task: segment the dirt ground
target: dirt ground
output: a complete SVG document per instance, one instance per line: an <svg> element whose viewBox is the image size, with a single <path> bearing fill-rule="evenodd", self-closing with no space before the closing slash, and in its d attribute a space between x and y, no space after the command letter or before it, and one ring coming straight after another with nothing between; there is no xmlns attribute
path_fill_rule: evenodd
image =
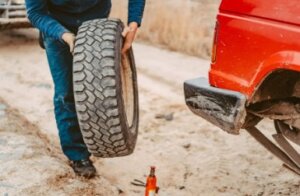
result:
<svg viewBox="0 0 300 196"><path fill-rule="evenodd" d="M280 162L269 153L244 131L238 136L229 135L202 119L192 114L185 106L183 96L182 84L185 79L201 76L206 76L209 66L209 62L204 60L140 44L134 45L138 69L141 116L138 142L134 154L127 157L111 159L101 159L93 158L99 174L96 178L89 181L75 176L68 164L60 149L53 112L52 98L53 94L53 87L44 51L37 46L36 32L20 30L0 33L0 174L0 195L101 195L105 196L124 195L143 195L143 188L134 186L129 183L134 179L145 180L150 165L156 165L158 182L161 188L160 195L192 196L203 195L300 195L300 178L283 168ZM265 121L259 126L267 132L274 131L271 121ZM173 114L173 119L169 121L155 117Z"/></svg>

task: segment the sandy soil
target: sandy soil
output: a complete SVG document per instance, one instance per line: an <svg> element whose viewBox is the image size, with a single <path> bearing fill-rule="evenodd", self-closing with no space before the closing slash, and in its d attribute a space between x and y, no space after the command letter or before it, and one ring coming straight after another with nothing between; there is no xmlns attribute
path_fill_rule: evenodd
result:
<svg viewBox="0 0 300 196"><path fill-rule="evenodd" d="M299 177L283 168L280 162L260 146L246 132L242 131L240 136L229 135L200 118L195 116L186 108L183 98L182 84L185 79L207 75L209 62L204 60L140 44L134 45L139 74L139 84L141 115L139 136L137 146L134 154L127 157L111 159L94 159L99 175L91 181L75 177L60 149L53 113L52 97L53 93L53 87L44 53L37 45L36 33L32 31L15 31L0 33L0 133L0 195L117 195L143 195L143 188L133 186L129 183L134 179L145 180L150 165L157 165L157 172L158 182L161 189L160 195L192 196L199 195L300 195L300 182ZM264 130L269 131L273 130L272 122L266 121L259 126ZM173 120L157 119L156 115L167 115L174 114Z"/></svg>

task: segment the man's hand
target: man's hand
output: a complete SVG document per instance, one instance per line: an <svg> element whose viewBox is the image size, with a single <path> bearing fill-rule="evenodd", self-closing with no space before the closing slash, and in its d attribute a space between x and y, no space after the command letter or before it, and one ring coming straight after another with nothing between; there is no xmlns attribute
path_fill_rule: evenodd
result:
<svg viewBox="0 0 300 196"><path fill-rule="evenodd" d="M62 37L63 41L69 45L70 51L72 53L73 53L75 40L75 35L73 33L67 32L63 34Z"/></svg>
<svg viewBox="0 0 300 196"><path fill-rule="evenodd" d="M125 27L122 33L122 35L125 39L122 50L123 55L125 53L130 49L135 38L138 27L138 24L136 22L132 22L127 26L129 27Z"/></svg>

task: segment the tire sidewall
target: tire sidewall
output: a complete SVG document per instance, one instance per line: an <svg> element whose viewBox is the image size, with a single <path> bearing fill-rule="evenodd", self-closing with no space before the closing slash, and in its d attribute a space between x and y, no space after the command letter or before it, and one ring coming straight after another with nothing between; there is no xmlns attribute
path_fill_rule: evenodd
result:
<svg viewBox="0 0 300 196"><path fill-rule="evenodd" d="M134 103L133 108L134 106L134 115L132 125L131 127L129 126L127 118L125 104L124 104L122 84L121 75L122 67L121 69L122 63L121 64L122 55L121 53L116 51L122 51L121 50L123 45L124 40L122 36L122 32L124 27L122 23L119 23L118 28L118 32L116 36L116 43L115 48L116 53L115 68L118 77L116 77L117 85L116 84L117 93L122 96L117 96L117 100L119 104L119 111L121 112L120 117L120 121L121 127L125 136L126 139L127 137L127 145L131 152L134 150L134 147L136 143L138 132L138 123L139 119L138 106L138 96L137 87L136 70L135 63L133 60L133 52L131 47L128 52L126 54L129 60L131 70L132 74L133 83ZM137 134L133 134L134 131Z"/></svg>

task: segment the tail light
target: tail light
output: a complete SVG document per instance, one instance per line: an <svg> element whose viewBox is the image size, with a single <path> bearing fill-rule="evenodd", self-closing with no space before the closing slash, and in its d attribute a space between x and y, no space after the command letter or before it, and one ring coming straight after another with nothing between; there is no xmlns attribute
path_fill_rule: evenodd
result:
<svg viewBox="0 0 300 196"><path fill-rule="evenodd" d="M219 24L217 21L215 27L214 38L213 42L212 51L211 62L214 63L216 62L217 52L217 45L218 39L217 41L218 37Z"/></svg>

